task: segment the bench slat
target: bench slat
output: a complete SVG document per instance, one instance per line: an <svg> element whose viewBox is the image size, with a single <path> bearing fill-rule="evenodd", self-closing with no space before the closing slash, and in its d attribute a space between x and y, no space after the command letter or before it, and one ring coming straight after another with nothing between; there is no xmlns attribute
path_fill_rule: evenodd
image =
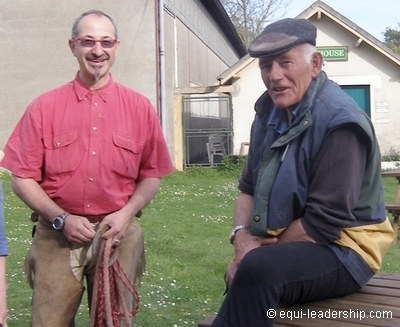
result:
<svg viewBox="0 0 400 327"><path fill-rule="evenodd" d="M368 283L368 284L373 283L378 280L392 280L399 281L400 283L400 274L388 273L382 272L380 272L373 276L373 277Z"/></svg>
<svg viewBox="0 0 400 327"><path fill-rule="evenodd" d="M396 318L388 319L372 319L366 318L361 320L356 318L352 319L336 318L338 319L311 318L303 317L302 319L284 320L277 318L274 320L279 324L283 324L288 326L299 327L322 327L320 326L329 327L344 327L357 326L355 327L364 326L375 326L396 327L400 326L400 319Z"/></svg>
<svg viewBox="0 0 400 327"><path fill-rule="evenodd" d="M320 326L327 327L365 327L369 325L358 324L350 323L340 324L340 326L336 325L337 326L331 325L330 325L328 320L323 320L321 319L320 323L312 323L306 322L308 323L300 325L296 324L292 324L296 322L280 324L274 323L273 327L322 327Z"/></svg>
<svg viewBox="0 0 400 327"><path fill-rule="evenodd" d="M400 289L400 280L390 279L384 279L374 278L373 280L372 278L368 284L370 286L374 286L386 288Z"/></svg>
<svg viewBox="0 0 400 327"><path fill-rule="evenodd" d="M371 279L367 285L360 292L341 298L323 300L301 305L277 309L277 316L274 321L274 327L346 327L375 326L396 327L400 326L400 274L395 274L379 273ZM351 318L315 318L307 317L308 310L312 310L325 312L329 309L339 311L347 311L352 310L355 312ZM367 314L372 311L381 313L391 311L392 313L392 318L367 318L361 319L356 314L357 310L359 312L363 311ZM303 314L301 319L280 318L280 312L286 312L291 311L298 316L300 312L307 313ZM198 324L198 327L209 327L216 316L213 315L206 318Z"/></svg>
<svg viewBox="0 0 400 327"><path fill-rule="evenodd" d="M365 303L375 304L380 305L391 306L395 307L399 306L399 298L394 297L390 296L378 295L373 295L365 296L365 294L360 293L356 293L346 297L346 299L350 299L359 303L361 307Z"/></svg>
<svg viewBox="0 0 400 327"><path fill-rule="evenodd" d="M310 320L305 321L305 320L300 323L300 325L298 321L287 322L283 323L274 323L273 327L322 327L320 326L327 327L365 327L369 325L354 323L347 322L349 323L342 323L339 325L331 325L329 320L321 319L315 319L315 321L314 321L310 319Z"/></svg>
<svg viewBox="0 0 400 327"><path fill-rule="evenodd" d="M375 295L385 295L389 296L396 297L400 298L400 289L381 288L379 287L371 286L367 285L359 291L361 293Z"/></svg>
<svg viewBox="0 0 400 327"><path fill-rule="evenodd" d="M387 210L399 210L400 212L400 204L385 204L386 211Z"/></svg>
<svg viewBox="0 0 400 327"><path fill-rule="evenodd" d="M392 317L386 318L369 318L369 312L374 311L372 312L394 311L389 309L385 306L375 307L371 305L366 307L351 301L343 302L333 301L329 303L323 303L326 301L319 301L319 302L298 306L294 306L287 310L290 310L292 315L300 316L299 310L303 314L301 319L286 317L287 312L284 312L285 316L280 317L281 311L286 311L280 308L274 321L274 327L275 327L275 323L280 324L299 327L307 327L322 326L326 327L331 326L339 327L346 326L377 326L396 327L400 326L400 317L394 313ZM331 313L335 312L337 316L329 318L319 318L318 315L324 314L327 312ZM349 310L353 310L351 317L342 315L344 311L349 312ZM313 319L308 312L315 312L317 315ZM365 318L362 319L361 314L363 310L365 313ZM339 316L339 311L341 312Z"/></svg>
<svg viewBox="0 0 400 327"><path fill-rule="evenodd" d="M316 302L301 306L302 308L307 307L314 308L314 310L324 310L328 309L345 311L349 310L353 310L355 312L363 310L365 312L377 311L381 312L388 311L388 306L386 305L382 305L364 302L362 303L355 301L351 301L346 298L339 301L336 299L330 299ZM392 307L389 309L392 313L392 316L396 318L400 318L400 308Z"/></svg>

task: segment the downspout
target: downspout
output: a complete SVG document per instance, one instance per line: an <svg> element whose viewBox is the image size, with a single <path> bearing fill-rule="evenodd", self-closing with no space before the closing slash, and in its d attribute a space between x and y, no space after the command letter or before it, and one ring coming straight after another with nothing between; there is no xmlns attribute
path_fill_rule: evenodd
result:
<svg viewBox="0 0 400 327"><path fill-rule="evenodd" d="M159 0L158 3L159 7L158 8L158 20L159 20L158 24L159 30L158 29L159 47L159 76L160 98L159 103L160 107L161 123L164 135L167 140L166 112L165 97L166 90L165 92L165 56L164 33L164 0Z"/></svg>

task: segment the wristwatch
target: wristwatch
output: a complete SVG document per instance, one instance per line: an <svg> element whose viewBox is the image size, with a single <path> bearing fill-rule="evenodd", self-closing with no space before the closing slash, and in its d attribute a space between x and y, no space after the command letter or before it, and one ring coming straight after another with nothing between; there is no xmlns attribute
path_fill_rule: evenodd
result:
<svg viewBox="0 0 400 327"><path fill-rule="evenodd" d="M231 234L230 235L230 243L233 244L235 237L236 233L240 230L244 229L249 230L249 226L243 225L237 225L239 226L235 226L232 230Z"/></svg>
<svg viewBox="0 0 400 327"><path fill-rule="evenodd" d="M64 227L65 220L66 218L69 214L68 212L64 212L62 213L53 219L55 220L52 221L52 225L55 230L57 230L61 231Z"/></svg>

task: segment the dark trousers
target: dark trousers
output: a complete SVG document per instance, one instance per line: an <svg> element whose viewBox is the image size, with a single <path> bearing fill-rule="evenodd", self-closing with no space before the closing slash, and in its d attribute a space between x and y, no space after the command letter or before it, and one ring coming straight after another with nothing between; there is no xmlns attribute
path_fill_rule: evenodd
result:
<svg viewBox="0 0 400 327"><path fill-rule="evenodd" d="M279 304L289 306L328 298L339 297L356 292L361 288L351 276L333 253L328 247L304 242L293 243L265 246L250 251L243 259L239 266L231 286L214 322L210 327L268 327L273 325L270 309L275 309Z"/></svg>

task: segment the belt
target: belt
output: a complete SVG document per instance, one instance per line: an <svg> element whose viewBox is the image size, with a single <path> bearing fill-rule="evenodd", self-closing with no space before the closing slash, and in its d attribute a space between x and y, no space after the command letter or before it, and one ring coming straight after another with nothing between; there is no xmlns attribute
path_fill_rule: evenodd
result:
<svg viewBox="0 0 400 327"><path fill-rule="evenodd" d="M104 215L86 215L88 216L82 215L77 215L84 217L88 219L90 223L96 223L100 222L104 219L107 214L102 214ZM31 221L36 222L38 221L39 215L35 212L33 212L30 217ZM141 209L136 215L137 218L141 217L142 213Z"/></svg>
<svg viewBox="0 0 400 327"><path fill-rule="evenodd" d="M82 216L88 219L90 223L96 223L100 222L104 219L106 215L92 215L88 216Z"/></svg>
<svg viewBox="0 0 400 327"><path fill-rule="evenodd" d="M94 215L84 216L82 217L86 217L89 221L89 222L93 223L97 223L102 221L108 214L104 214L102 215ZM136 217L140 218L142 214L142 213L141 209L136 215Z"/></svg>
<svg viewBox="0 0 400 327"><path fill-rule="evenodd" d="M78 215L86 218L92 223L97 223L102 221L106 215L105 214L103 215L88 215L90 216ZM37 222L39 219L39 215L35 212L33 212L30 217L31 221L33 222Z"/></svg>

